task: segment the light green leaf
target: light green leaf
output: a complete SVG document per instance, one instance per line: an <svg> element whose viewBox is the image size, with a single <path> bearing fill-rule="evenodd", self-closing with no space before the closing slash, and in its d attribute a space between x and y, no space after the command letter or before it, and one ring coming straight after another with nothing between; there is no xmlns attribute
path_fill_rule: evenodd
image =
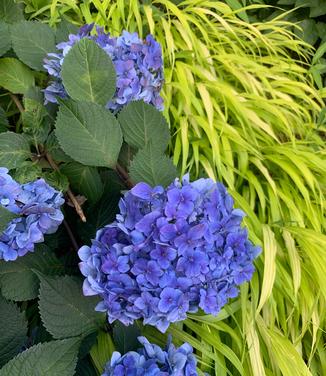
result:
<svg viewBox="0 0 326 376"><path fill-rule="evenodd" d="M16 3L14 0L1 0L0 3L0 19L8 23L12 23L20 21L24 19L21 5Z"/></svg>
<svg viewBox="0 0 326 376"><path fill-rule="evenodd" d="M18 216L16 214L11 212L2 206L0 204L0 235L7 227L8 223L12 220Z"/></svg>
<svg viewBox="0 0 326 376"><path fill-rule="evenodd" d="M29 87L34 85L34 78L33 74L30 69L18 60L14 58L2 58L0 61L0 85L5 89L14 93L25 93Z"/></svg>
<svg viewBox="0 0 326 376"><path fill-rule="evenodd" d="M0 165L9 168L7 169L12 169L18 167L23 162L30 156L30 149L29 144L25 136L16 133L10 132L0 133L0 146L1 144L0 153Z"/></svg>
<svg viewBox="0 0 326 376"><path fill-rule="evenodd" d="M43 67L43 60L49 52L55 52L55 35L53 30L47 25L40 22L25 21L14 24L11 28L11 34L14 51L20 60L30 67L36 70L45 70Z"/></svg>
<svg viewBox="0 0 326 376"><path fill-rule="evenodd" d="M43 103L42 99L43 99L39 88L33 87L33 90L28 90L24 97L24 106L25 110L22 114L23 128L24 133L30 135L35 145L44 143L51 129L51 125L48 117L48 113Z"/></svg>
<svg viewBox="0 0 326 376"><path fill-rule="evenodd" d="M18 301L23 301L33 299L38 296L39 284L39 280L32 270L37 270L45 274L62 274L64 269L63 265L59 261L55 256L53 252L48 249L45 245L41 244L36 246L34 253L29 253L23 257L19 257L15 262L6 262L2 260L0 262L0 288L3 296L7 299Z"/></svg>
<svg viewBox="0 0 326 376"><path fill-rule="evenodd" d="M43 173L42 177L46 180L49 185L60 191L66 192L69 188L69 182L66 176L59 171L52 171L50 172L48 171Z"/></svg>
<svg viewBox="0 0 326 376"><path fill-rule="evenodd" d="M104 105L106 105L115 93L116 87L116 75L114 66L109 56L94 41L84 38L74 45L65 57L62 67L61 75L65 89L71 98L75 100L92 102Z"/></svg>
<svg viewBox="0 0 326 376"><path fill-rule="evenodd" d="M66 175L73 189L82 194L90 201L93 203L97 202L100 198L103 192L103 185L99 174L96 168L87 166L77 163L73 162L60 166L60 169L63 174Z"/></svg>
<svg viewBox="0 0 326 376"><path fill-rule="evenodd" d="M136 102L131 102L120 111L118 119L122 129L125 141L131 146L140 149L147 145L151 141L164 152L169 142L170 136L169 130L167 122L162 113L153 106L141 101L134 101Z"/></svg>
<svg viewBox="0 0 326 376"><path fill-rule="evenodd" d="M109 333L105 331L100 331L97 337L97 341L91 349L90 354L93 363L96 367L99 373L102 374L109 358L111 358L112 354L115 350L115 346Z"/></svg>
<svg viewBox="0 0 326 376"><path fill-rule="evenodd" d="M77 361L78 350L80 342L79 338L74 338L70 339L53 341L36 345L21 353L4 366L0 371L0 376L30 376L34 375L43 376L72 376L74 373Z"/></svg>
<svg viewBox="0 0 326 376"><path fill-rule="evenodd" d="M43 324L51 335L55 338L65 338L75 336L86 336L95 331L105 322L105 315L95 311L95 307L98 302L98 297L87 297L83 296L81 283L73 277L68 276L53 278L38 274L40 279L39 309Z"/></svg>
<svg viewBox="0 0 326 376"><path fill-rule="evenodd" d="M166 186L173 182L173 181L177 176L177 172L175 167L173 164L171 159L166 156L156 149L151 142L146 148L139 151L134 158L131 163L130 168L130 177L135 183L140 182L145 182L153 186L158 185Z"/></svg>
<svg viewBox="0 0 326 376"><path fill-rule="evenodd" d="M94 103L66 101L61 104L57 117L56 126L56 136L64 152L77 161L86 165L93 166L114 167L116 163L122 143L122 133L119 124L114 116L107 110L101 106Z"/></svg>
<svg viewBox="0 0 326 376"><path fill-rule="evenodd" d="M0 43L0 56L1 56L7 52L11 47L11 40L9 30L9 26L4 22L0 20L0 36L1 34Z"/></svg>
<svg viewBox="0 0 326 376"><path fill-rule="evenodd" d="M11 173L12 177L21 184L24 184L33 181L42 176L42 169L40 165L30 161L26 161L22 163L20 167L16 169L13 173Z"/></svg>
<svg viewBox="0 0 326 376"><path fill-rule="evenodd" d="M0 367L4 364L19 352L26 340L27 328L27 323L25 319L24 314L20 312L19 308L13 303L5 301L1 296L0 299L0 334L1 332L0 341Z"/></svg>

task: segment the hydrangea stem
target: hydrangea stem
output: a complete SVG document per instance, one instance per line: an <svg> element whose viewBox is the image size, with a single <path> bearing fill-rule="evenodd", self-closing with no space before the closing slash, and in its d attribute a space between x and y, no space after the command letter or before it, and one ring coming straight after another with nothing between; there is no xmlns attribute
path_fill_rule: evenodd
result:
<svg viewBox="0 0 326 376"><path fill-rule="evenodd" d="M130 189L134 187L134 183L131 180L127 171L118 163L116 165L116 171L121 179L128 188Z"/></svg>
<svg viewBox="0 0 326 376"><path fill-rule="evenodd" d="M86 218L84 213L81 207L73 193L70 189L71 188L68 188L67 193L68 196L74 206L77 213L80 217L83 222L86 222ZM50 165L54 170L59 171L59 169L57 165L49 153L45 153L45 156Z"/></svg>

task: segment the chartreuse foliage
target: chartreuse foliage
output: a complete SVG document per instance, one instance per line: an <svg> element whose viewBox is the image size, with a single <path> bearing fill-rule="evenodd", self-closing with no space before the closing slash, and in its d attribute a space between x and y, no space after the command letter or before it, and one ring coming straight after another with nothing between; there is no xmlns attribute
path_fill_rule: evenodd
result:
<svg viewBox="0 0 326 376"><path fill-rule="evenodd" d="M261 240L265 253L257 264L258 273L248 287L243 288L240 299L217 318L196 316L172 330L174 335L196 347L203 370L221 375L313 375L326 374L324 346L325 310L325 238L324 196L325 192L325 124L320 113L322 102L314 87L306 64L312 51L308 45L297 39L288 29L293 26L280 16L276 19L253 24L247 23L239 1L188 1L180 2L161 0L145 3L134 0L103 2L93 0L79 5L62 2L34 5L28 0L28 15L32 18L40 18L54 25L62 16L75 23L96 22L115 34L124 29L139 31L143 35L149 30L163 46L166 84L164 89L165 107L173 135L172 150L174 161L184 171L191 170L194 175L205 173L213 178L224 181L238 204L248 215L247 222L253 240Z"/></svg>

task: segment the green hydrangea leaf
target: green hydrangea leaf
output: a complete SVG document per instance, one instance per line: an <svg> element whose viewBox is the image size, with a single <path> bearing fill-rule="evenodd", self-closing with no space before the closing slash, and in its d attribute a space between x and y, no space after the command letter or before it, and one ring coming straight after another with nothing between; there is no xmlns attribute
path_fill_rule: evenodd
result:
<svg viewBox="0 0 326 376"><path fill-rule="evenodd" d="M43 60L49 52L55 52L56 49L55 44L55 32L47 25L41 22L23 21L13 25L11 28L11 33L13 48L16 54L20 60L30 67L36 70L45 70L43 67Z"/></svg>
<svg viewBox="0 0 326 376"><path fill-rule="evenodd" d="M74 375L77 361L78 351L80 340L76 338L54 341L35 345L18 355L4 366L0 371L0 376L30 376L34 375L63 376L70 376Z"/></svg>
<svg viewBox="0 0 326 376"><path fill-rule="evenodd" d="M3 296L9 300L22 301L33 299L38 296L39 284L39 279L32 270L37 270L45 274L62 274L64 271L64 267L51 250L43 244L36 245L35 251L17 259L16 261L10 262L0 261L0 288Z"/></svg>
<svg viewBox="0 0 326 376"><path fill-rule="evenodd" d="M24 94L30 87L34 85L34 76L31 70L16 58L0 58L0 86L9 91L13 93L18 93Z"/></svg>
<svg viewBox="0 0 326 376"><path fill-rule="evenodd" d="M76 34L78 31L78 27L75 25L69 22L65 19L62 19L60 23L58 24L55 37L56 38L56 42L57 44L61 42L66 41L69 39L69 34Z"/></svg>
<svg viewBox="0 0 326 376"><path fill-rule="evenodd" d="M153 106L142 101L134 101L136 102L131 102L120 111L118 118L119 123L120 123L125 141L131 146L140 149L147 145L151 141L153 142L164 151L169 143L170 137L168 124L162 113Z"/></svg>
<svg viewBox="0 0 326 376"><path fill-rule="evenodd" d="M78 192L82 194L92 203L96 203L100 198L103 192L103 185L99 174L96 168L87 166L74 162L60 166L60 170L68 179L73 190Z"/></svg>
<svg viewBox="0 0 326 376"><path fill-rule="evenodd" d="M0 56L4 55L11 47L11 40L10 36L9 27L6 23L0 20L0 36L1 34L0 43Z"/></svg>
<svg viewBox="0 0 326 376"><path fill-rule="evenodd" d="M56 136L63 151L75 160L85 165L92 166L115 167L122 143L122 133L118 122L112 113L96 103L83 102L65 101L62 102L57 116L56 127Z"/></svg>
<svg viewBox="0 0 326 376"><path fill-rule="evenodd" d="M0 334L1 332L0 341L0 367L4 364L19 352L23 345L27 339L26 335L27 333L27 323L23 313L22 313L15 303L5 301L0 295Z"/></svg>
<svg viewBox="0 0 326 376"><path fill-rule="evenodd" d="M73 277L67 276L54 278L38 274L40 281L39 306L40 314L44 325L48 331L55 338L66 338L74 336L86 336L95 331L105 322L105 315L95 311L95 307L98 302L98 297L84 297L82 293L82 286L80 282Z"/></svg>
<svg viewBox="0 0 326 376"><path fill-rule="evenodd" d="M127 326L124 325L119 322L116 322L113 328L113 337L116 348L122 355L129 351L136 351L140 346L137 338L141 335L139 327L135 324Z"/></svg>
<svg viewBox="0 0 326 376"><path fill-rule="evenodd" d="M130 176L133 182L145 182L153 186L158 185L166 186L170 184L177 176L177 172L175 167L172 162L172 160L163 154L155 147L153 143L149 143L146 147L138 152L135 156L130 165Z"/></svg>
<svg viewBox="0 0 326 376"><path fill-rule="evenodd" d="M2 20L8 23L12 23L20 21L24 19L22 8L20 4L18 4L13 0L1 0L0 3L0 20Z"/></svg>
<svg viewBox="0 0 326 376"><path fill-rule="evenodd" d="M0 133L8 131L9 122L7 118L6 113L2 107L0 107Z"/></svg>
<svg viewBox="0 0 326 376"><path fill-rule="evenodd" d="M53 171L49 172L43 172L42 176L47 182L50 185L56 189L60 191L66 192L68 190L69 186L69 182L67 178L64 174L59 171Z"/></svg>
<svg viewBox="0 0 326 376"><path fill-rule="evenodd" d="M5 208L1 206L0 207L0 234L6 229L9 222L15 218L17 218L17 216L16 214L11 212Z"/></svg>
<svg viewBox="0 0 326 376"><path fill-rule="evenodd" d="M111 60L104 50L97 45L94 41L84 38L74 45L65 57L62 67L61 75L65 89L72 99L80 101L87 101L97 103L105 106L113 96L116 89L116 76L115 69Z"/></svg>
<svg viewBox="0 0 326 376"><path fill-rule="evenodd" d="M18 168L12 173L11 174L13 178L21 184L24 184L33 181L42 176L42 169L38 164L28 161L26 161Z"/></svg>
<svg viewBox="0 0 326 376"><path fill-rule="evenodd" d="M30 147L27 138L23 135L12 132L6 132L0 134L0 146L1 144L0 153L0 166L5 167L9 169L17 168L22 163L30 156Z"/></svg>

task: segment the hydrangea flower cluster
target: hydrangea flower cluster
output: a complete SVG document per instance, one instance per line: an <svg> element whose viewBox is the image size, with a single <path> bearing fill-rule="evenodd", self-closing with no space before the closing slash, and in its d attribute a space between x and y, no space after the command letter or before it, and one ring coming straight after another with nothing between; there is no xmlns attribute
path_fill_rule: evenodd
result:
<svg viewBox="0 0 326 376"><path fill-rule="evenodd" d="M144 347L136 352L131 351L122 356L119 352L113 352L111 360L106 366L105 373L101 376L187 376L197 376L198 374L196 370L196 360L194 356L192 347L187 342L178 348L176 348L169 340L168 344L164 350L158 346L150 343L145 337L138 337L139 341Z"/></svg>
<svg viewBox="0 0 326 376"><path fill-rule="evenodd" d="M55 232L63 220L63 215L59 207L64 203L63 195L51 187L41 178L33 182L21 185L16 182L8 173L7 168L0 168L0 205L12 212L18 215L18 217L10 221L6 229L0 236L0 259L7 261L12 261L25 254L34 250L34 243L44 242L44 234L50 234Z"/></svg>
<svg viewBox="0 0 326 376"><path fill-rule="evenodd" d="M83 38L88 38L96 42L111 58L116 70L117 78L117 87L115 95L111 101L107 104L107 108L113 110L117 110L127 103L133 100L142 100L153 105L159 109L163 109L163 100L160 96L160 91L163 84L163 64L162 53L160 44L155 41L152 35L148 35L144 41L140 39L137 33L130 33L124 30L121 36L117 37L112 37L101 28L97 27L97 36L89 35L93 28L93 24L83 26L80 30L78 34L69 34L69 41L58 44L56 48L62 52L48 54L48 58L44 60L44 66L48 72L55 79L51 83L45 90L45 97L48 102L57 102L56 97L66 98L67 94L64 88L61 78L61 70L64 58L74 44Z"/></svg>
<svg viewBox="0 0 326 376"><path fill-rule="evenodd" d="M238 285L250 280L254 271L253 260L260 253L260 248L254 246L248 239L247 229L240 227L244 214L241 210L233 208L233 200L221 183L216 183L210 179L200 179L191 183L186 175L181 182L177 179L166 189L160 186L152 188L144 183L139 183L124 195L119 204L120 211L115 222L98 231L90 247L84 245L79 251L80 269L85 278L83 288L84 295L100 295L103 299L95 309L107 312L109 323L119 319L125 325L131 324L136 319L143 318L144 323L155 326L164 333L171 322L185 320L187 312L196 312L200 307L205 313L216 315L229 299L238 296Z"/></svg>

